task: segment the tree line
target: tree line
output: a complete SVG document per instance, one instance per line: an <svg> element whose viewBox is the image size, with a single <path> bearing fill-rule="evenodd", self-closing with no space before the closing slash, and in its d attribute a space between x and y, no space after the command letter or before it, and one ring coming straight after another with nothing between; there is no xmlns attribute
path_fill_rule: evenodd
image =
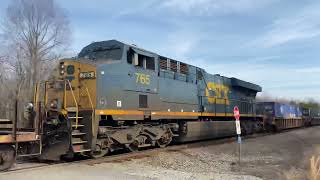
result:
<svg viewBox="0 0 320 180"><path fill-rule="evenodd" d="M63 56L70 44L71 33L69 19L65 10L58 5L54 0L12 0L8 6L3 17L1 18L0 31L0 105L0 118L13 118L13 105L17 99L19 103L19 110L27 102L32 101L33 93L33 88L36 83L47 78L49 73L52 69L59 58Z"/></svg>

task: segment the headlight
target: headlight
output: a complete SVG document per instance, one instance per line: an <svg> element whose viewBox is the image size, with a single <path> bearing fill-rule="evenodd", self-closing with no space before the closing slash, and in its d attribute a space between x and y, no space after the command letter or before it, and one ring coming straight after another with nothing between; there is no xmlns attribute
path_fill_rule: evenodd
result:
<svg viewBox="0 0 320 180"><path fill-rule="evenodd" d="M34 105L32 103L28 103L25 107L25 110L30 112L33 111Z"/></svg>
<svg viewBox="0 0 320 180"><path fill-rule="evenodd" d="M51 108L52 108L56 109L57 107L57 102L58 101L54 100L52 102L51 100L50 107Z"/></svg>
<svg viewBox="0 0 320 180"><path fill-rule="evenodd" d="M65 71L65 66L63 62L60 63L60 69L59 67L60 73L60 75L64 75Z"/></svg>

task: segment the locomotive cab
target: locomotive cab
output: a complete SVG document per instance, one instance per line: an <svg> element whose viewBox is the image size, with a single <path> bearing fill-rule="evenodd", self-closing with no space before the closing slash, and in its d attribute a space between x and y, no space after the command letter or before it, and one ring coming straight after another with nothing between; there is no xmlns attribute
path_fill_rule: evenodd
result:
<svg viewBox="0 0 320 180"><path fill-rule="evenodd" d="M95 65L88 63L84 63L75 59L64 59L59 62L58 67L53 72L49 80L38 84L36 88L35 102L43 102L42 111L37 113L43 115L43 130L45 134L43 141L44 148L41 158L45 159L56 160L60 159L61 155L72 155L77 152L86 152L91 150L91 129L92 119L94 119L94 113L95 105L94 101L96 96L96 74Z"/></svg>

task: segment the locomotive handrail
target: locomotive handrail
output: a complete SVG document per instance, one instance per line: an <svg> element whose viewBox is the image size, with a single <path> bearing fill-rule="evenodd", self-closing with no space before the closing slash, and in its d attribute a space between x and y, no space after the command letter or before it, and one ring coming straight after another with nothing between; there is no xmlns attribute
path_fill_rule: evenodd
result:
<svg viewBox="0 0 320 180"><path fill-rule="evenodd" d="M35 87L34 102L34 108L36 109L38 105L37 103L39 98L39 91L40 85L41 84L37 83L36 82Z"/></svg>
<svg viewBox="0 0 320 180"><path fill-rule="evenodd" d="M94 112L94 107L90 93L87 86L85 84L86 91L88 95L89 101L91 105L92 111L92 121L94 119L94 115L95 111Z"/></svg>
<svg viewBox="0 0 320 180"><path fill-rule="evenodd" d="M46 106L48 99L48 94L47 87L48 81L45 81L44 84L45 93L44 96L44 103Z"/></svg>
<svg viewBox="0 0 320 180"><path fill-rule="evenodd" d="M64 108L66 111L67 105L67 98L66 94L67 90L67 83L68 82L64 81L64 102L63 100L64 104Z"/></svg>
<svg viewBox="0 0 320 180"><path fill-rule="evenodd" d="M90 104L92 109L93 110L94 110L94 106L92 101L90 93L87 86L85 84L86 91L88 95Z"/></svg>
<svg viewBox="0 0 320 180"><path fill-rule="evenodd" d="M69 87L73 98L74 102L76 106L76 120L75 129L77 129L78 125L78 119L79 111L79 107L74 93L70 82L71 81L67 80L65 82L65 86L64 91L65 89L64 96L64 110L65 108L67 111L67 106L66 101L67 97L66 96L67 93L66 92L67 83Z"/></svg>
<svg viewBox="0 0 320 180"><path fill-rule="evenodd" d="M33 99L33 103L36 103L37 89L37 84L38 83L34 84L34 90Z"/></svg>

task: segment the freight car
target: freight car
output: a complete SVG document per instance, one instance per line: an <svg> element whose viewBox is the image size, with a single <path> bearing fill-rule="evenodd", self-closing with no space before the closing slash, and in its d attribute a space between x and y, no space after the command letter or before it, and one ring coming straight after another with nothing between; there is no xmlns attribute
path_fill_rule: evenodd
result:
<svg viewBox="0 0 320 180"><path fill-rule="evenodd" d="M10 120L6 119L0 119L0 171L5 170L11 167L15 161L15 158L20 157L31 156L35 156L40 155L41 151L41 140L39 135L38 129L36 128L32 130L28 129L17 129L16 123L14 123Z"/></svg>
<svg viewBox="0 0 320 180"><path fill-rule="evenodd" d="M37 131L36 137L41 139L40 159L57 160L62 157L71 157L76 153L88 155L95 158L103 156L111 151L124 148L133 151L149 146L165 147L173 141L182 142L235 135L233 116L233 107L238 106L241 112L242 128L244 133L251 133L262 130L262 119L256 115L255 102L256 93L262 90L260 86L241 80L208 73L203 69L169 58L157 54L137 47L114 40L109 41L95 42L83 48L77 58L65 59L61 60L49 79L36 85L33 105L29 115L30 121L36 121ZM26 152L33 151L34 146L26 146Z"/></svg>
<svg viewBox="0 0 320 180"><path fill-rule="evenodd" d="M258 102L257 105L257 114L262 115L264 120L264 125L265 129L275 131L286 129L301 127L305 126L305 118L303 118L302 113L301 107L297 105L293 105L284 103L274 102Z"/></svg>
<svg viewBox="0 0 320 180"><path fill-rule="evenodd" d="M320 125L320 111L319 109L314 107L312 108L302 107L302 116L305 120L306 127L307 126Z"/></svg>

